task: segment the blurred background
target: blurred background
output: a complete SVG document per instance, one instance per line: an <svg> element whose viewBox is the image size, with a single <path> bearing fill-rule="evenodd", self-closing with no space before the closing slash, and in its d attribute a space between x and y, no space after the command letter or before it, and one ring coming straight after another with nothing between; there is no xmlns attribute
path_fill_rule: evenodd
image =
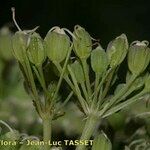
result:
<svg viewBox="0 0 150 150"><path fill-rule="evenodd" d="M78 24L86 28L93 38L99 39L102 46L106 48L109 41L122 33L126 34L130 42L137 40L146 40L150 41L150 4L148 0L133 0L135 1L127 0L73 0L8 0L1 0L0 7L0 26L1 30L5 26L10 28L11 32L17 31L12 22L12 16L10 10L12 6L16 8L16 20L22 29L32 29L36 26L40 26L38 32L44 37L51 27L56 26L65 27L73 31L74 25ZM23 79L19 68L12 55L7 51L0 51L0 119L5 121L13 128L19 131L19 132L37 136L40 138L42 135L42 127L41 122L36 114L30 98L26 93L23 86ZM102 121L99 130L103 129L113 144L113 150L123 150L125 145L128 145L134 141L142 139L146 142L150 140L150 116L148 112L150 111L150 105L145 106L148 102L144 100L129 108L115 114L107 119ZM77 106L70 102L65 108L66 114L65 116L55 121L55 126L53 126L53 139L57 140L66 139L77 139L81 132L84 122L82 119L82 114L78 110ZM3 127L1 132L7 132L7 128ZM120 78L124 75L120 72ZM70 146L67 150L73 149Z"/></svg>

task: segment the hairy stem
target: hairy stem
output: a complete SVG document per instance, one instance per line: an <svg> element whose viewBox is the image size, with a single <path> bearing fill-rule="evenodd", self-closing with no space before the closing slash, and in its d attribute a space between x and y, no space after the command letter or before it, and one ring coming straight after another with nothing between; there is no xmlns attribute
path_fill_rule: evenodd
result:
<svg viewBox="0 0 150 150"><path fill-rule="evenodd" d="M85 77L87 89L89 96L89 98L92 94L91 86L88 72L88 67L87 63L85 59L81 60L81 62L82 64Z"/></svg>
<svg viewBox="0 0 150 150"><path fill-rule="evenodd" d="M109 107L107 108L110 108L115 104L118 99L126 93L132 84L135 80L137 76L135 75L133 75L130 80L126 85L126 86L119 91L110 101L109 103Z"/></svg>
<svg viewBox="0 0 150 150"><path fill-rule="evenodd" d="M148 92L144 90L143 91L133 97L132 97L129 99L115 106L106 112L107 113L103 115L103 119L104 118L122 109L136 102L142 98L142 96L143 96Z"/></svg>
<svg viewBox="0 0 150 150"><path fill-rule="evenodd" d="M106 82L106 86L105 87L102 95L102 99L105 98L105 97L107 94L110 87L111 82L115 71L115 69L113 69L110 73L108 77L108 81Z"/></svg>
<svg viewBox="0 0 150 150"><path fill-rule="evenodd" d="M72 70L70 66L68 64L68 70L70 74L75 87L76 93L76 94L81 105L83 109L86 114L88 113L88 109L87 111L88 108L87 103L83 97L82 98L81 92L76 79Z"/></svg>
<svg viewBox="0 0 150 150"><path fill-rule="evenodd" d="M96 73L95 77L96 75L95 79L95 83L94 92L94 96L92 104L92 109L94 107L97 101L97 98L99 91L96 90L99 84L100 76L100 74Z"/></svg>
<svg viewBox="0 0 150 150"><path fill-rule="evenodd" d="M82 84L81 82L81 87L84 95L87 102L89 102L89 98L88 95L84 81Z"/></svg>
<svg viewBox="0 0 150 150"><path fill-rule="evenodd" d="M90 115L92 116L89 116L85 124L85 126L83 130L82 134L80 138L80 140L89 140L91 137L95 129L98 122L98 120L97 116ZM76 149L77 150L86 150L86 146L84 145L78 145Z"/></svg>
<svg viewBox="0 0 150 150"><path fill-rule="evenodd" d="M48 117L46 118L44 118L43 121L43 136L44 146L44 150L50 150L50 145L48 144L51 139L51 127L52 119Z"/></svg>

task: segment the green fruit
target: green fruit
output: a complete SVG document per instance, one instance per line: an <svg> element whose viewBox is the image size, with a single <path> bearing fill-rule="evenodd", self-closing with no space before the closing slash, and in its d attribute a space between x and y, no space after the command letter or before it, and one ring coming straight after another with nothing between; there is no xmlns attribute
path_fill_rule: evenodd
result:
<svg viewBox="0 0 150 150"><path fill-rule="evenodd" d="M20 62L24 62L25 60L26 51L28 46L29 36L30 35L26 34L22 31L17 31L19 32L16 32L12 38L12 46L14 57Z"/></svg>
<svg viewBox="0 0 150 150"><path fill-rule="evenodd" d="M142 42L136 41L137 42L133 42L133 45L132 43L129 49L128 58L128 64L129 70L130 70L132 74L138 75L142 73L147 67L149 65L150 59L150 47L149 49L147 45L143 40Z"/></svg>
<svg viewBox="0 0 150 150"><path fill-rule="evenodd" d="M112 68L117 66L122 63L122 62L126 56L128 49L128 43L127 38L125 34L123 34L121 35L112 41L108 44L107 51L106 51L107 53L110 65L111 68L112 66Z"/></svg>
<svg viewBox="0 0 150 150"><path fill-rule="evenodd" d="M71 44L70 38L66 34L63 29L60 29L59 27L57 28L56 29L52 31L50 30L47 34L44 40L45 40L45 43L47 55L52 62L56 62L60 63L61 62L65 59L69 49L70 49L70 42Z"/></svg>
<svg viewBox="0 0 150 150"><path fill-rule="evenodd" d="M71 68L76 78L77 82L82 83L85 81L84 74L82 67L79 61L75 61L74 63L70 65Z"/></svg>
<svg viewBox="0 0 150 150"><path fill-rule="evenodd" d="M96 137L93 142L92 150L112 150L112 145L110 141L107 137L106 134L102 133Z"/></svg>
<svg viewBox="0 0 150 150"><path fill-rule="evenodd" d="M91 56L91 64L92 68L95 73L101 74L106 71L106 70L108 66L108 59L106 54L104 50L99 46L94 50L92 51Z"/></svg>
<svg viewBox="0 0 150 150"><path fill-rule="evenodd" d="M90 36L88 32L86 31L85 30L85 29L79 26L76 26L74 31L73 33L75 37L74 39L73 37L74 50L76 54L80 59L85 59L83 58L87 59L90 55L92 48L92 41Z"/></svg>
<svg viewBox="0 0 150 150"><path fill-rule="evenodd" d="M28 47L27 52L30 62L31 62L37 66L39 66L44 62L45 58L45 50L42 39L39 34L35 33L33 33L30 38L30 41Z"/></svg>

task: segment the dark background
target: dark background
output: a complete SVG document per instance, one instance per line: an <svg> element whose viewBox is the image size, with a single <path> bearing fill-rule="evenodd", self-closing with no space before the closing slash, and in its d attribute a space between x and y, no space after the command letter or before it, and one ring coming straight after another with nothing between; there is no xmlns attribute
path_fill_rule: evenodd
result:
<svg viewBox="0 0 150 150"><path fill-rule="evenodd" d="M105 47L108 42L114 38L122 33L126 33L130 42L134 40L150 40L150 5L148 1L140 0L80 0L8 0L2 0L0 6L0 27L6 23L10 23L12 21L10 8L13 6L16 8L16 18L19 24L22 29L31 29L38 25L40 26L39 32L43 37L49 29L53 26L59 26L69 28L72 32L74 25L78 24L86 28L89 32L94 38L100 39L101 44Z"/></svg>

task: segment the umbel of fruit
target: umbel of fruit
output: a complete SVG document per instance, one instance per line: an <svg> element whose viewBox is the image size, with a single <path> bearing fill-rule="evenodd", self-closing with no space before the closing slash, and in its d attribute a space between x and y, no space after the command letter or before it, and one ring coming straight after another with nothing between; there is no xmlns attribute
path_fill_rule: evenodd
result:
<svg viewBox="0 0 150 150"><path fill-rule="evenodd" d="M31 62L37 66L39 66L44 62L45 58L45 50L42 39L39 34L35 33L33 33L30 38L28 47L27 52L30 62Z"/></svg>
<svg viewBox="0 0 150 150"><path fill-rule="evenodd" d="M149 49L147 41L141 41L143 42L137 41L136 41L132 43L129 49L128 58L128 64L129 70L130 70L132 74L138 75L144 71L147 67L150 61L150 47Z"/></svg>
<svg viewBox="0 0 150 150"><path fill-rule="evenodd" d="M127 38L125 34L123 34L119 36L108 44L107 51L106 51L107 53L110 65L110 67L113 67L111 68L118 66L123 61L126 56L128 48L128 43Z"/></svg>
<svg viewBox="0 0 150 150"><path fill-rule="evenodd" d="M71 42L69 37L65 32L64 30L59 28L60 27L55 27L54 30L50 30L47 34L45 38L45 44L47 55L52 62L57 62L59 63L63 61L66 57L67 53L70 48L70 44Z"/></svg>
<svg viewBox="0 0 150 150"><path fill-rule="evenodd" d="M76 54L80 59L84 59L85 57L85 59L89 57L90 55L90 53L92 49L92 41L90 36L88 32L83 28L77 25L77 27L76 25L73 33L75 37L74 39L73 37L74 50Z"/></svg>

